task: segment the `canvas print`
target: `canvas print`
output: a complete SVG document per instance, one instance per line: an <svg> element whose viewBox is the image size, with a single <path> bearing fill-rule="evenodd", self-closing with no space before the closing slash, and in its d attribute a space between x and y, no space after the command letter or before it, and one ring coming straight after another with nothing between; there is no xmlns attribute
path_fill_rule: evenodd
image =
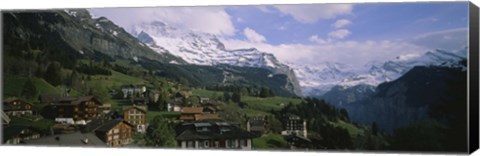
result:
<svg viewBox="0 0 480 156"><path fill-rule="evenodd" d="M212 6L105 8L44 10L3 10L2 15L2 82L2 144L15 146L85 147L203 149L216 150L355 151L467 152L467 110L468 2L430 2L426 3L378 3Z"/></svg>

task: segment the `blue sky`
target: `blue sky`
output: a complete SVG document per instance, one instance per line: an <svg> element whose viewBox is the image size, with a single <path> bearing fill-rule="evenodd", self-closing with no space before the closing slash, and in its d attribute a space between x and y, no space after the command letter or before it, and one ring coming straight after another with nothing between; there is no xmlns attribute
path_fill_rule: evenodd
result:
<svg viewBox="0 0 480 156"><path fill-rule="evenodd" d="M313 23L302 23L297 21L291 16L286 16L273 7L267 6L271 12L265 12L257 7L240 7L226 8L226 12L234 19L233 23L236 29L242 30L248 27L253 29L267 38L267 43L272 44L296 43L311 44L308 38L315 34L323 38L328 38L328 33L337 29L331 25L340 19L346 19L352 23L342 28L349 30L352 34L342 39L359 40L372 40L387 39L391 40L407 38L418 34L457 28L463 28L467 27L467 7L466 3L375 3L373 4L358 4L353 6L352 13L342 15L329 19L320 19ZM242 33L236 33L234 37L240 39L246 39Z"/></svg>
<svg viewBox="0 0 480 156"><path fill-rule="evenodd" d="M401 55L416 56L437 48L453 51L461 49L467 45L468 23L468 2L438 2L432 3L420 2L418 3L381 3L339 4L279 5L233 6L185 7L123 8L107 8L89 9L96 16L105 16L124 28L128 31L130 26L141 23L155 21L161 21L178 28L200 32L215 34L225 44L228 49L247 48L254 48L274 54L280 61L295 62L301 62L312 64L326 62L337 62L361 65L373 61L378 61L391 59Z"/></svg>

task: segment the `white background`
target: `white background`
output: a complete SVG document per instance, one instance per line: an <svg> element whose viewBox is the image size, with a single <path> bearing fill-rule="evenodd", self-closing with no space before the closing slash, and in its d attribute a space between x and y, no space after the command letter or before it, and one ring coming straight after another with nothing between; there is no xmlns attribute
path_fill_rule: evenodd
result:
<svg viewBox="0 0 480 156"><path fill-rule="evenodd" d="M75 156L79 155L84 156L112 155L119 156L127 155L132 156L168 155L168 156L191 155L201 156L204 155L217 155L238 156L269 155L282 156L299 155L303 156L318 155L338 156L355 155L375 155L379 154L384 155L430 155L432 154L392 153L364 153L356 152L352 153L344 152L298 152L276 151L220 151L198 150L181 150L159 149L116 149L94 148L40 147L10 146L0 146L0 155L3 156L8 154L31 155L70 155ZM131 1L107 0L3 0L0 3L0 9L4 10L19 9L42 9L65 8L119 7L132 7L155 6L193 6L216 5L231 5L264 4L277 4L334 3L357 3L386 2L377 0L361 0L357 1L351 0L290 0L243 0L235 2L231 1L213 0L179 0L167 2L159 0L135 0ZM404 2L427 1L429 0L388 0L388 2ZM479 0L471 0L478 6L480 6ZM478 151L473 155L480 155ZM444 0L434 0L437 1L446 1Z"/></svg>

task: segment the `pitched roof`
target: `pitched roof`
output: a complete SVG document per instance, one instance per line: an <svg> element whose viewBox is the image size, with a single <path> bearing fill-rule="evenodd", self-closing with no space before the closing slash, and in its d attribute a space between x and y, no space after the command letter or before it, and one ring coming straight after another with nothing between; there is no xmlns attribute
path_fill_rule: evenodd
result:
<svg viewBox="0 0 480 156"><path fill-rule="evenodd" d="M31 129L29 130L37 131L29 126L21 125L10 125L12 126L4 127L3 130L4 130L3 133L3 141L7 141L7 140L20 134L21 132L22 131L26 129Z"/></svg>
<svg viewBox="0 0 480 156"><path fill-rule="evenodd" d="M122 108L124 112L132 109L136 109L144 113L146 113L147 112L146 107L134 106L136 105L132 106L126 106Z"/></svg>
<svg viewBox="0 0 480 156"><path fill-rule="evenodd" d="M181 113L190 114L199 114L203 113L203 108L201 107L184 107L181 109Z"/></svg>
<svg viewBox="0 0 480 156"><path fill-rule="evenodd" d="M95 132L107 132L109 131L116 126L122 122L130 126L133 126L127 122L126 121L125 123L123 119L113 119L115 120L111 120L106 122L101 126L97 129L96 128Z"/></svg>
<svg viewBox="0 0 480 156"><path fill-rule="evenodd" d="M93 96L81 96L79 97L58 97L54 99L50 102L53 102L53 105L77 105L85 101L92 100L92 99L98 102L100 102Z"/></svg>
<svg viewBox="0 0 480 156"><path fill-rule="evenodd" d="M94 134L92 133L86 133L74 132L76 133L66 134L62 134L58 135L48 136L33 140L29 140L25 141L26 146L27 145L44 145L63 146L69 146L67 147L76 146L84 146L103 147L107 147L107 145ZM84 139L88 138L88 143L84 143Z"/></svg>
<svg viewBox="0 0 480 156"><path fill-rule="evenodd" d="M247 122L249 122L251 127L263 127L265 126L265 122L264 120L256 119L251 119Z"/></svg>
<svg viewBox="0 0 480 156"><path fill-rule="evenodd" d="M255 138L254 134L246 131L238 127L225 122L196 122L192 123L187 123L183 124L176 128L176 134L177 132L176 140L194 140L215 139L224 139L247 138Z"/></svg>

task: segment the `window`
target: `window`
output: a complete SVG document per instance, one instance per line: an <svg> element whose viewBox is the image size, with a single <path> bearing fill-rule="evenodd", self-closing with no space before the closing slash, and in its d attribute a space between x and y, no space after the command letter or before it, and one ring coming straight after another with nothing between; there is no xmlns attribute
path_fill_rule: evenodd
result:
<svg viewBox="0 0 480 156"><path fill-rule="evenodd" d="M204 146L205 148L209 148L209 141L207 140L204 141Z"/></svg>
<svg viewBox="0 0 480 156"><path fill-rule="evenodd" d="M108 136L108 141L111 141L112 140L112 136Z"/></svg>
<svg viewBox="0 0 480 156"><path fill-rule="evenodd" d="M119 135L115 135L114 134L113 139L119 139Z"/></svg>
<svg viewBox="0 0 480 156"><path fill-rule="evenodd" d="M113 129L113 133L118 133L119 131L119 129Z"/></svg>
<svg viewBox="0 0 480 156"><path fill-rule="evenodd" d="M214 147L217 148L219 147L219 141L215 141L214 143Z"/></svg>

